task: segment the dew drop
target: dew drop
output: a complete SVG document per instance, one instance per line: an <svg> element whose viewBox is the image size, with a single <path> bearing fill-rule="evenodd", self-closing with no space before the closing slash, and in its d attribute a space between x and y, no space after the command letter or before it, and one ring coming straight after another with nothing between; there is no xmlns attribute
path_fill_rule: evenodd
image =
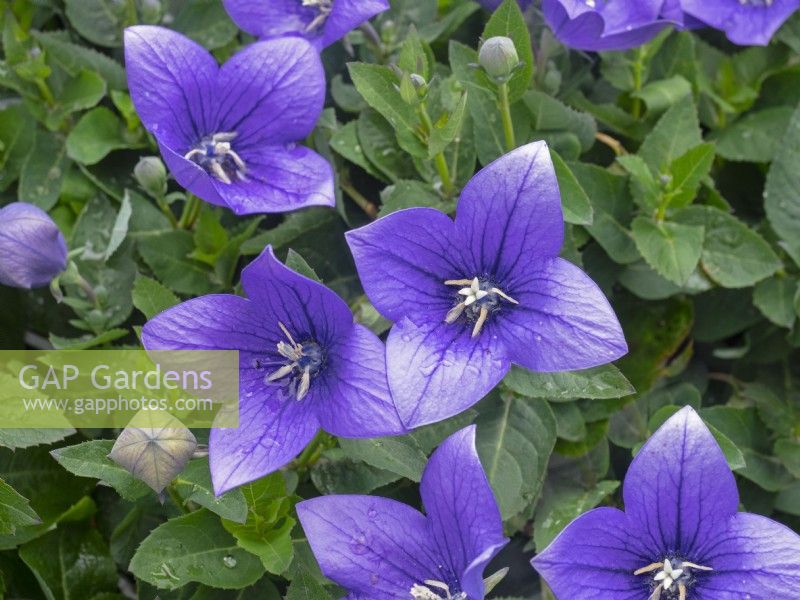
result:
<svg viewBox="0 0 800 600"><path fill-rule="evenodd" d="M237 563L236 559L230 555L226 555L222 560L224 566L228 568L232 568L236 567Z"/></svg>

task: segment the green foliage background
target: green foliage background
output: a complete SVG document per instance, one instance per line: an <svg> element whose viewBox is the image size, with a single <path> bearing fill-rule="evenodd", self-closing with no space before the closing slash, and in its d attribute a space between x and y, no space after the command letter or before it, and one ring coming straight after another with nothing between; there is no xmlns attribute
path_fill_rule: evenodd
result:
<svg viewBox="0 0 800 600"><path fill-rule="evenodd" d="M206 204L194 205L172 181L166 194L142 189L131 175L140 157L158 153L130 104L122 58L122 29L134 23L163 23L201 42L222 61L250 40L231 23L218 0L17 0L4 4L0 72L0 205L20 199L48 210L66 235L80 271L99 292L95 305L69 284L60 306L44 291L29 293L0 287L0 347L110 348L135 346L144 320L185 298L213 292L235 292L240 268L270 242L294 269L318 277L349 301L358 319L380 334L389 328L363 295L342 233L377 216L414 205L454 211L458 191L478 168L507 151L495 84L474 66L480 36L505 35L515 40L523 64L508 84L516 144L545 138L554 152L568 228L563 256L581 266L603 287L622 321L632 352L617 364L585 372L543 375L514 368L501 387L464 415L399 439L337 440L323 435L286 470L214 499L205 458L194 458L160 498L107 457L118 431L0 430L0 589L9 598L88 599L335 598L338 591L322 577L292 511L295 501L323 493L376 493L418 505L416 486L429 453L450 432L477 421L479 450L513 542L497 563L513 570L497 593L518 598L549 598L526 561L574 517L599 504L620 505L619 487L633 452L678 406L693 405L710 425L738 478L743 507L800 528L800 20L795 14L769 47L737 48L713 32L665 32L641 49L598 55L569 51L556 42L535 9L524 16L509 0L491 18L468 0L393 0L391 10L373 20L379 40L359 29L323 54L329 85L327 108L308 142L334 164L338 181L336 210L314 209L282 216L240 218ZM411 73L425 76L430 88L422 99L409 86Z"/></svg>

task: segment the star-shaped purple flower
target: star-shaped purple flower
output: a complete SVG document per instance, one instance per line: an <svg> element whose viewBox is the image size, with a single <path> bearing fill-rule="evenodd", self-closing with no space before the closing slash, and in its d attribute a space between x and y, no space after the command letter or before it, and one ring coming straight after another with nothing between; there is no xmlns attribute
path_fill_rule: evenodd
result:
<svg viewBox="0 0 800 600"><path fill-rule="evenodd" d="M637 47L649 41L671 22L659 18L665 0L543 0L543 10L546 21L558 39L567 46L580 50L596 51L622 50Z"/></svg>
<svg viewBox="0 0 800 600"><path fill-rule="evenodd" d="M63 235L47 213L35 205L16 201L0 209L0 284L20 288L29 289L48 285L52 280L64 271L67 265L67 248Z"/></svg>
<svg viewBox="0 0 800 600"><path fill-rule="evenodd" d="M767 45L774 34L789 17L800 8L800 0L678 0L685 14L713 27L724 31L731 41L740 45Z"/></svg>
<svg viewBox="0 0 800 600"><path fill-rule="evenodd" d="M347 236L364 289L377 310L395 323L387 339L388 378L396 406L405 425L411 428L439 421L463 411L483 397L504 377L512 362L535 371L558 371L587 368L612 361L626 353L627 347L617 318L599 288L576 266L558 257L563 241L564 226L559 189L546 143L538 142L521 147L495 161L475 175L462 192L455 221L435 209L409 208L386 216L365 227L349 232Z"/></svg>
<svg viewBox="0 0 800 600"><path fill-rule="evenodd" d="M350 592L349 599L414 600L484 600L483 570L508 541L503 535L501 515L475 449L475 426L470 426L454 434L443 442L431 457L422 477L420 489L427 516L408 506L394 500L368 496L325 496L298 503L297 512L312 549L325 575Z"/></svg>
<svg viewBox="0 0 800 600"><path fill-rule="evenodd" d="M325 76L318 54L307 42L297 37L258 42L241 50L220 67L208 51L184 36L168 29L151 26L135 26L125 30L125 58L131 97L142 122L158 141L163 156L172 174L181 185L205 201L230 208L237 214L285 212L313 205L334 206L333 171L325 159L297 142L304 139L313 129L322 111L325 95Z"/></svg>
<svg viewBox="0 0 800 600"><path fill-rule="evenodd" d="M608 507L591 510L573 521L532 563L560 600L795 600L800 597L800 537L784 526L763 516L737 512L739 498L734 477L717 442L694 410L688 406L668 420L641 449L629 468L624 485L625 512Z"/></svg>
<svg viewBox="0 0 800 600"><path fill-rule="evenodd" d="M242 30L259 37L271 37L289 35L302 36L320 50L343 38L348 32L389 8L389 0L222 0L225 8L232 19Z"/></svg>
<svg viewBox="0 0 800 600"><path fill-rule="evenodd" d="M217 495L277 470L297 455L321 428L340 437L375 437L405 432L390 397L386 378L384 345L367 328L355 323L347 304L326 286L293 272L275 258L270 246L242 272L242 286L249 299L231 295L209 295L190 300L159 314L144 326L141 339L147 350L224 349L240 351L240 383L239 428L211 430L209 452L212 479Z"/></svg>

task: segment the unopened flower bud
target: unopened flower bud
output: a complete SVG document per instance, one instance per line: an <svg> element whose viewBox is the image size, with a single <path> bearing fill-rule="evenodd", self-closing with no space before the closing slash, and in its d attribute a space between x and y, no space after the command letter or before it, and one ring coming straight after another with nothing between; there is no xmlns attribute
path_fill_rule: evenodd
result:
<svg viewBox="0 0 800 600"><path fill-rule="evenodd" d="M134 176L141 187L149 194L157 198L161 198L165 195L167 188L167 176L165 167L161 159L155 156L148 156L140 159L134 169Z"/></svg>
<svg viewBox="0 0 800 600"><path fill-rule="evenodd" d="M27 289L46 286L55 278L63 272L67 263L67 247L62 233L46 212L34 205L21 202L15 202L0 209L0 284Z"/></svg>
<svg viewBox="0 0 800 600"><path fill-rule="evenodd" d="M479 63L490 77L499 81L508 79L517 67L520 61L514 42L510 38L501 36L490 38L484 42L479 51Z"/></svg>

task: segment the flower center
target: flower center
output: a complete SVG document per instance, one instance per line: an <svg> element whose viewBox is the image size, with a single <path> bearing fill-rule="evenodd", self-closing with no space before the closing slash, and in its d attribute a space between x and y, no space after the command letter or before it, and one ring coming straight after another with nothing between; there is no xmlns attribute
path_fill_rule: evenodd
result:
<svg viewBox="0 0 800 600"><path fill-rule="evenodd" d="M303 399L309 391L312 378L322 370L325 362L325 353L317 342L310 340L300 343L295 341L283 323L278 324L288 341L280 341L277 345L278 353L287 360L284 364L265 378L265 382L269 384L281 381L288 385L293 394L298 401Z"/></svg>
<svg viewBox="0 0 800 600"><path fill-rule="evenodd" d="M662 562L653 563L634 572L636 576L655 572L651 585L653 590L648 600L687 600L687 590L695 582L695 576L691 571L712 571L712 568L677 559L666 559Z"/></svg>
<svg viewBox="0 0 800 600"><path fill-rule="evenodd" d="M314 32L323 26L333 9L333 0L301 0L302 6L316 9L317 13L313 20L308 24L305 30L306 33Z"/></svg>
<svg viewBox="0 0 800 600"><path fill-rule="evenodd" d="M443 582L434 580L425 580L424 585L414 584L410 591L411 597L415 600L468 600L466 595L463 591L451 596L450 587Z"/></svg>
<svg viewBox="0 0 800 600"><path fill-rule="evenodd" d="M229 184L235 180L246 181L246 165L239 155L232 149L231 141L239 135L235 132L221 132L202 138L184 157L196 163L208 173L224 183Z"/></svg>
<svg viewBox="0 0 800 600"><path fill-rule="evenodd" d="M458 290L457 295L458 303L446 314L445 323L453 323L463 316L470 322L474 323L471 337L477 337L489 316L500 309L501 300L514 304L519 304L516 300L506 294L487 279L482 279L475 277L472 279L448 280L443 283L449 286L465 286Z"/></svg>

